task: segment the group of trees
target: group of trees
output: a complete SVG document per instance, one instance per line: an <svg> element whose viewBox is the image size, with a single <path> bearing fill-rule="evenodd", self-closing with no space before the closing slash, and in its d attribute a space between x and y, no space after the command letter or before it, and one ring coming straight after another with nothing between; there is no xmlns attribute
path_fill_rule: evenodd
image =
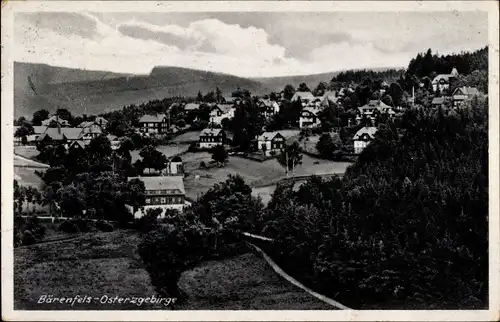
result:
<svg viewBox="0 0 500 322"><path fill-rule="evenodd" d="M155 225L153 230L144 236L139 246L139 253L150 275L153 284L160 295L177 297L182 300L183 296L177 284L183 271L198 264L204 260L215 259L241 252L243 248L240 236L240 231L254 231L262 211L262 205L258 199L252 197L250 187L238 176L230 176L226 181L216 185L203 196L180 216L176 214L168 214Z"/></svg>
<svg viewBox="0 0 500 322"><path fill-rule="evenodd" d="M375 139L363 152L356 163L348 169L343 180L335 178L327 181L315 177L304 184L295 193L290 185L282 185L277 188L265 213L263 234L276 240L271 251L287 271L309 284L322 293L333 296L332 289L345 302L355 307L394 300L404 300L422 308L483 307L487 304L488 282L488 118L486 102L475 101L466 108L458 111L436 111L412 110L405 113L400 130L393 126L381 127Z"/></svg>
<svg viewBox="0 0 500 322"><path fill-rule="evenodd" d="M428 49L425 54L421 53L411 60L407 69L407 73L415 75L418 77L431 77L431 78L437 74L447 74L451 72L452 68L456 68L459 74L469 74L476 70L488 70L488 48L487 46L474 52L464 52L457 54L448 55L444 56L440 56L436 53L433 54L431 49Z"/></svg>

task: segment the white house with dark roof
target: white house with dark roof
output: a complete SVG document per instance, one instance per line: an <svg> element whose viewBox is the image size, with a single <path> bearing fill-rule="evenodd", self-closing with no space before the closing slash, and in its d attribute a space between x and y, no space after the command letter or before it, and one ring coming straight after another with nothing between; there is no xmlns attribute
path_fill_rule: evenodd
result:
<svg viewBox="0 0 500 322"><path fill-rule="evenodd" d="M463 86L464 87L457 88L453 91L452 95L453 103L453 107L458 107L465 101L471 99L475 96L479 96L480 94L479 90L477 88L473 87L469 87Z"/></svg>
<svg viewBox="0 0 500 322"><path fill-rule="evenodd" d="M375 133L377 132L377 128L375 127L364 127L359 130L356 133L353 138L354 149L354 153L357 154L361 153L371 142L375 137Z"/></svg>
<svg viewBox="0 0 500 322"><path fill-rule="evenodd" d="M300 112L299 123L299 128L313 128L318 127L322 124L318 116L318 114L320 110L319 108L310 107L306 107Z"/></svg>
<svg viewBox="0 0 500 322"><path fill-rule="evenodd" d="M268 118L269 118L278 113L279 113L280 107L279 103L273 100L260 98L256 104L257 106L267 119Z"/></svg>
<svg viewBox="0 0 500 322"><path fill-rule="evenodd" d="M374 122L377 114L387 114L390 118L394 117L396 113L392 107L386 104L380 100L371 100L363 106L359 107L357 112L356 119L357 123L359 124L364 116L370 119Z"/></svg>
<svg viewBox="0 0 500 322"><path fill-rule="evenodd" d="M234 104L215 104L211 109L209 117L209 122L212 124L217 125L221 125L222 121L222 120L226 118L230 120L234 117L235 109L233 105Z"/></svg>
<svg viewBox="0 0 500 322"><path fill-rule="evenodd" d="M285 137L279 132L275 131L276 132L265 132L257 137L257 149L267 156L271 156L274 153L278 153L285 147L286 141Z"/></svg>
<svg viewBox="0 0 500 322"><path fill-rule="evenodd" d="M224 130L215 128L207 128L203 130L202 130L199 137L199 147L202 149L208 149L213 147L217 145L226 145L227 135Z"/></svg>
<svg viewBox="0 0 500 322"><path fill-rule="evenodd" d="M295 92L291 99L292 102L296 101L300 99L301 102L303 106L309 105L307 104L315 99L315 96L309 91L298 91L296 92Z"/></svg>
<svg viewBox="0 0 500 322"><path fill-rule="evenodd" d="M182 176L153 176L149 177L142 176L138 177L129 177L128 180L138 179L145 183L145 206L140 209L136 209L133 214L135 218L140 218L146 214L148 209L160 208L162 211L160 217L164 217L166 209L172 209L180 211L178 212L183 212L184 208L190 204L185 198L186 195ZM132 207L128 206L129 211L132 212Z"/></svg>
<svg viewBox="0 0 500 322"><path fill-rule="evenodd" d="M159 114L147 114L142 116L139 120L139 132L147 134L166 134L169 129L169 122L167 115L163 113Z"/></svg>
<svg viewBox="0 0 500 322"><path fill-rule="evenodd" d="M448 90L450 86L450 82L459 75L457 69L453 68L450 74L440 74L435 77L432 81L433 92L434 91L435 92L439 90L441 92L446 91Z"/></svg>

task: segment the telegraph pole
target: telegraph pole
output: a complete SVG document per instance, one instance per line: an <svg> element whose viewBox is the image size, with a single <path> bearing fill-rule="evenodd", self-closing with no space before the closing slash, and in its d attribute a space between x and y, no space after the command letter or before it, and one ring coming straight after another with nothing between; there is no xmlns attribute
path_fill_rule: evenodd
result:
<svg viewBox="0 0 500 322"><path fill-rule="evenodd" d="M289 166L288 159L288 152L286 146L285 148L285 153L286 165L285 170L286 168L286 178L288 178L288 164Z"/></svg>

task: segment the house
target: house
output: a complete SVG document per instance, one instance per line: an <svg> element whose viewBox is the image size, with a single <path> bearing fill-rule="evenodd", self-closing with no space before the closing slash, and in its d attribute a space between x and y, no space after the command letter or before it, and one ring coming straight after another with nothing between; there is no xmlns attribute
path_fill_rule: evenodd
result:
<svg viewBox="0 0 500 322"><path fill-rule="evenodd" d="M183 175L184 172L182 160L179 156L176 156L172 158L172 159L168 161L167 166L165 170L165 175L175 175L180 176L178 175Z"/></svg>
<svg viewBox="0 0 500 322"><path fill-rule="evenodd" d="M55 127L59 126L62 127L69 127L70 125L70 123L66 120L63 119L56 115L54 115L41 122L42 126L46 126Z"/></svg>
<svg viewBox="0 0 500 322"><path fill-rule="evenodd" d="M363 106L359 107L357 112L356 119L358 125L364 117L368 118L374 122L377 114L387 114L390 118L394 117L396 113L392 107L386 104L380 100L371 100Z"/></svg>
<svg viewBox="0 0 500 322"><path fill-rule="evenodd" d="M197 110L200 108L200 104L196 103L189 103L184 106L184 110L188 112L192 111Z"/></svg>
<svg viewBox="0 0 500 322"><path fill-rule="evenodd" d="M478 89L474 87L470 87L462 86L464 87L456 88L453 92L452 96L453 102L453 107L459 107L462 102L466 100L468 100L474 97L474 96L478 96L480 93Z"/></svg>
<svg viewBox="0 0 500 322"><path fill-rule="evenodd" d="M92 128L95 130L99 129L101 132L102 133L106 127L108 123L108 121L102 117L96 117L94 121L85 121L80 123L77 127L84 128Z"/></svg>
<svg viewBox="0 0 500 322"><path fill-rule="evenodd" d="M167 134L169 127L169 120L166 114L155 114L154 115L150 114L143 115L139 120L139 132L146 134Z"/></svg>
<svg viewBox="0 0 500 322"><path fill-rule="evenodd" d="M217 145L222 145L226 144L227 136L224 130L220 129L212 128L207 128L203 130L202 130L199 137L199 147L202 149L208 149L213 147Z"/></svg>
<svg viewBox="0 0 500 322"><path fill-rule="evenodd" d="M431 103L432 108L436 108L445 107L445 103L446 103L445 97L434 97Z"/></svg>
<svg viewBox="0 0 500 322"><path fill-rule="evenodd" d="M268 99L259 99L256 104L257 106L263 113L266 118L269 118L274 115L278 113L280 109L280 105L275 101Z"/></svg>
<svg viewBox="0 0 500 322"><path fill-rule="evenodd" d="M330 105L330 101L332 103L337 103L339 98L337 95L338 94L334 91L326 91L322 97L321 100L321 104L323 107L327 107Z"/></svg>
<svg viewBox="0 0 500 322"><path fill-rule="evenodd" d="M227 104L232 104L230 105L239 104L241 102L241 98L239 97L228 96L224 96L223 99L223 101Z"/></svg>
<svg viewBox="0 0 500 322"><path fill-rule="evenodd" d="M83 129L81 128L65 128L59 127L55 128L47 127L45 131L37 137L36 141L37 145L39 143L51 144L52 143L69 143L73 141L79 140L81 138Z"/></svg>
<svg viewBox="0 0 500 322"><path fill-rule="evenodd" d="M437 92L439 90L440 92L447 91L448 91L451 81L457 77L459 76L458 71L454 68L453 68L450 74L440 74L435 77L432 81L433 92Z"/></svg>
<svg viewBox="0 0 500 322"><path fill-rule="evenodd" d="M145 205L142 209L134 210L131 206L127 206L128 210L133 214L135 218L140 218L146 214L148 209L160 208L162 211L160 217L164 217L167 209L174 209L182 212L189 203L185 199L185 190L182 176L157 176L145 177L139 176L141 177L129 177L128 180L138 179L144 182L145 190Z"/></svg>
<svg viewBox="0 0 500 322"><path fill-rule="evenodd" d="M262 151L265 156L271 156L272 154L280 152L285 146L286 140L284 136L279 132L265 132L257 137L257 147L258 151Z"/></svg>
<svg viewBox="0 0 500 322"><path fill-rule="evenodd" d="M223 119L227 118L228 119L232 119L234 116L235 109L232 104L215 104L211 109L209 117L209 123L217 125L221 125Z"/></svg>
<svg viewBox="0 0 500 322"><path fill-rule="evenodd" d="M121 142L120 138L114 135L110 134L106 136L110 142L111 144L111 148L113 151L119 149L121 144Z"/></svg>
<svg viewBox="0 0 500 322"><path fill-rule="evenodd" d="M314 128L320 126L321 122L318 116L318 114L320 110L316 108L314 108L309 107L303 109L300 114L299 121L299 126L301 129L304 128Z"/></svg>
<svg viewBox="0 0 500 322"><path fill-rule="evenodd" d="M91 125L86 127L80 128L81 130L81 135L79 139L87 141L90 141L95 138L99 136L103 133L103 130L100 125L94 124Z"/></svg>
<svg viewBox="0 0 500 322"><path fill-rule="evenodd" d="M299 91L295 92L291 99L292 102L299 100L301 101L303 106L305 106L311 101L315 99L315 96L309 91Z"/></svg>
<svg viewBox="0 0 500 322"><path fill-rule="evenodd" d="M359 130L356 133L353 138L354 144L354 153L357 154L361 153L371 142L374 138L377 131L377 127L364 127Z"/></svg>
<svg viewBox="0 0 500 322"><path fill-rule="evenodd" d="M319 108L323 106L323 97L315 97L311 100L309 100L305 106L308 107Z"/></svg>
<svg viewBox="0 0 500 322"><path fill-rule="evenodd" d="M84 151L89 142L87 141L88 142L81 140L73 140L75 141L71 141L68 146L68 150L78 150L82 152Z"/></svg>

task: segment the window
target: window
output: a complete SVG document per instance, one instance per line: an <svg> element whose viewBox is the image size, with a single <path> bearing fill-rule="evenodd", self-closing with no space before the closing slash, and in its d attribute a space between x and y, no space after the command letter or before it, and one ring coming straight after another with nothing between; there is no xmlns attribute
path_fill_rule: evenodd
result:
<svg viewBox="0 0 500 322"><path fill-rule="evenodd" d="M146 198L145 202L147 203L145 204L150 204L151 203L151 199L150 198Z"/></svg>
<svg viewBox="0 0 500 322"><path fill-rule="evenodd" d="M167 198L163 197L161 199L161 204L166 204L166 199Z"/></svg>

